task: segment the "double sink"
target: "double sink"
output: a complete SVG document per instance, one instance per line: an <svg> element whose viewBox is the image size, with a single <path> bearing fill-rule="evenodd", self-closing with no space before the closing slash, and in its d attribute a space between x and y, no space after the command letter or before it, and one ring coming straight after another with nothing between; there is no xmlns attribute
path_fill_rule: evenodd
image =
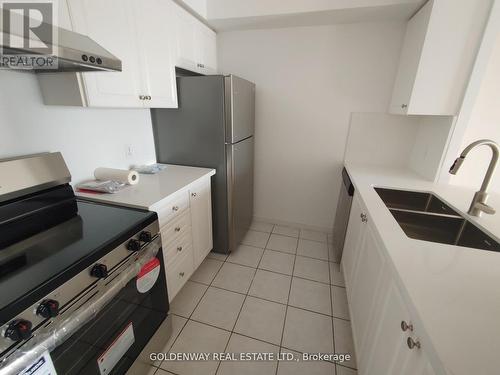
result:
<svg viewBox="0 0 500 375"><path fill-rule="evenodd" d="M432 193L411 191L396 190L383 188L374 188L402 229L408 237L420 240L493 251L500 251L500 243L463 217L446 203Z"/></svg>

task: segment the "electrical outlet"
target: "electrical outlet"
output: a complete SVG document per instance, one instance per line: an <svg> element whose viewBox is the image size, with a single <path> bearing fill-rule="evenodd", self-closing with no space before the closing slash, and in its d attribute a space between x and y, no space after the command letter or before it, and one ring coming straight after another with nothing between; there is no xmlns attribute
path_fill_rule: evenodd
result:
<svg viewBox="0 0 500 375"><path fill-rule="evenodd" d="M134 153L134 149L132 144L128 144L126 145L125 146L125 155L128 159L129 158L133 157Z"/></svg>

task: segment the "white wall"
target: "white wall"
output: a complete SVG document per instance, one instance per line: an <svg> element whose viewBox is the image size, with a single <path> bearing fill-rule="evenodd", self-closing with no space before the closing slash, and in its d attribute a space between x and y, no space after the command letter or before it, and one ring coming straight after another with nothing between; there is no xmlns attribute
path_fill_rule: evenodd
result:
<svg viewBox="0 0 500 375"><path fill-rule="evenodd" d="M417 130L413 143L413 147L411 150L411 156L408 164L409 168L416 172L421 176L430 181L436 181L439 175L441 164L445 154L450 135L455 119L453 116L417 116L418 121ZM408 145L412 144L411 140Z"/></svg>
<svg viewBox="0 0 500 375"><path fill-rule="evenodd" d="M218 34L218 55L219 67L222 72L239 75L256 83L255 216L272 220L285 221L325 228L332 227L340 184L340 175L351 112L386 112L390 99L404 31L404 23L357 24L228 32Z"/></svg>
<svg viewBox="0 0 500 375"><path fill-rule="evenodd" d="M345 162L351 164L373 165L411 170L431 182L436 180L440 169L441 161L445 152L451 128L455 117L447 116L403 116L380 113L353 113L351 117L348 140L346 145Z"/></svg>
<svg viewBox="0 0 500 375"><path fill-rule="evenodd" d="M354 164L371 165L400 168L408 168L412 154L412 147L409 147L417 137L420 118L415 116L405 116L393 115L382 113L352 113L344 159L346 164Z"/></svg>
<svg viewBox="0 0 500 375"><path fill-rule="evenodd" d="M477 96L476 101L472 109L469 122L462 140L460 151L473 141L485 138L494 140L500 144L500 36L498 36ZM450 181L453 184L479 188L481 184L486 170L491 159L491 152L489 148L485 147L481 147L471 152L467 157L459 172L455 176L451 176ZM500 170L498 170L492 181L492 190L500 192Z"/></svg>
<svg viewBox="0 0 500 375"><path fill-rule="evenodd" d="M92 177L93 170L100 165L121 168L127 168L132 164L152 163L156 160L150 115L149 110L129 109L131 110L94 109L71 107L56 107L43 105L37 80L34 74L0 71L0 158L49 151L61 151L72 174L74 183ZM134 155L126 157L126 145L132 145Z"/></svg>
<svg viewBox="0 0 500 375"><path fill-rule="evenodd" d="M452 133L440 171L439 178L440 183L467 184L470 188L471 181L475 188L481 182L473 182L471 177L469 182L468 173L461 171L459 176L453 176L449 174L449 167L461 152L464 146L467 129L474 124L471 120L478 107L476 105L486 79L492 79L487 77L487 71L495 68L490 68L490 62L495 54L494 51L498 49L500 30L500 0L495 0L485 29L481 43L459 113L456 121L453 127ZM496 97L498 92L493 95Z"/></svg>

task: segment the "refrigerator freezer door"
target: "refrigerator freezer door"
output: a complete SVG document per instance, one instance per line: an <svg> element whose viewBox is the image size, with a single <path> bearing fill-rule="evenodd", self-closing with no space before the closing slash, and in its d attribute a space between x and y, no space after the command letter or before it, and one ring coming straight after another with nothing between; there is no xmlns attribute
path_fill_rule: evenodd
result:
<svg viewBox="0 0 500 375"><path fill-rule="evenodd" d="M247 232L251 224L253 216L253 175L254 153L254 139L251 137L240 142L226 146L227 162L227 172L228 210L228 219L229 247L230 251L235 250Z"/></svg>
<svg viewBox="0 0 500 375"><path fill-rule="evenodd" d="M226 123L226 143L231 144L237 142L254 135L255 110L255 84L233 75L225 76L225 83Z"/></svg>

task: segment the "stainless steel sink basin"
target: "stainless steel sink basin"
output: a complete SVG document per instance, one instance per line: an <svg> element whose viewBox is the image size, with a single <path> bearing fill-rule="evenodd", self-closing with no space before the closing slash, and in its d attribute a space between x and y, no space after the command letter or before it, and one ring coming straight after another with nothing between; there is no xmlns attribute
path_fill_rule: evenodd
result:
<svg viewBox="0 0 500 375"><path fill-rule="evenodd" d="M408 237L420 240L493 251L500 251L500 243L460 215L448 205L434 195L429 193L385 189L375 188L397 222Z"/></svg>
<svg viewBox="0 0 500 375"><path fill-rule="evenodd" d="M388 208L410 210L422 212L429 212L452 215L459 216L459 214L439 198L432 193L411 191L398 190L382 188L375 188L376 191Z"/></svg>

